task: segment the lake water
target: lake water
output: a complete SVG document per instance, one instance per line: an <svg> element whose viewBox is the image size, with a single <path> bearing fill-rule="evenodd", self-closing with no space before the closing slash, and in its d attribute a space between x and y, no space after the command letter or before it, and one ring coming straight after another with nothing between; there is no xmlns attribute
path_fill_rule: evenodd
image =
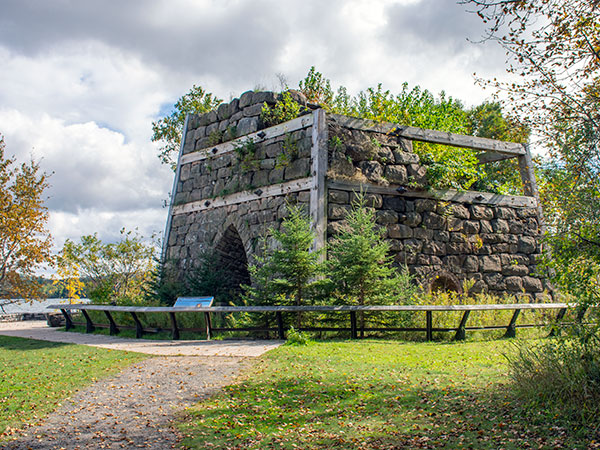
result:
<svg viewBox="0 0 600 450"><path fill-rule="evenodd" d="M27 301L22 301L15 303L4 305L4 310L7 314L18 313L46 313L51 311L47 309L47 306L54 304L69 303L68 299L55 298L41 301L35 301L31 302ZM89 302L89 299L78 299L75 303L85 303ZM0 308L0 314L3 312ZM0 300L0 304L2 304L2 300Z"/></svg>

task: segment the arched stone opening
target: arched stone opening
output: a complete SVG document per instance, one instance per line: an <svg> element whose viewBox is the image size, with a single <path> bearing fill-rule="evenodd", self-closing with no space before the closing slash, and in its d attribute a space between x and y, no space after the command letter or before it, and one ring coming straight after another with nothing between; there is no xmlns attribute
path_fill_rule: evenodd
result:
<svg viewBox="0 0 600 450"><path fill-rule="evenodd" d="M455 292L462 295L463 291L462 286L460 280L453 274L447 271L439 271L432 274L429 280L428 287L428 291L432 293L439 292Z"/></svg>
<svg viewBox="0 0 600 450"><path fill-rule="evenodd" d="M225 275L223 282L228 291L239 293L241 290L239 286L243 284L250 285L250 276L248 270L248 263L246 253L243 242L236 228L231 224L223 234L215 249L216 262Z"/></svg>

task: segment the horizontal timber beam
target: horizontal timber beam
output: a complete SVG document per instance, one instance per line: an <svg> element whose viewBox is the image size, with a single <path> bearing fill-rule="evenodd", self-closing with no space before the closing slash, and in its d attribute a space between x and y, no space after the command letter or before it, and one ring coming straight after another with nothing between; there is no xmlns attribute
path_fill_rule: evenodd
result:
<svg viewBox="0 0 600 450"><path fill-rule="evenodd" d="M515 304L491 304L427 305L327 305L303 306L222 306L200 307L146 307L79 304L65 304L49 305L46 309L83 310L92 310L117 312L150 313L192 312L315 312L374 311L483 311L506 310L524 310L577 308L577 304L571 303L517 303Z"/></svg>
<svg viewBox="0 0 600 450"><path fill-rule="evenodd" d="M249 140L258 143L284 135L291 132L310 127L313 123L313 114L301 116L292 120L237 138L233 140L187 154L181 157L180 165L186 164L231 152L239 145Z"/></svg>
<svg viewBox="0 0 600 450"><path fill-rule="evenodd" d="M365 131L369 131L396 135L411 140L447 145L464 148L470 148L475 150L490 151L503 154L515 156L524 155L526 152L522 144L477 137L407 126L356 118L335 114L331 114L327 116L332 118L336 123L344 127Z"/></svg>
<svg viewBox="0 0 600 450"><path fill-rule="evenodd" d="M175 215L201 211L232 205L243 203L254 200L287 194L300 191L309 190L311 186L311 177L294 180L279 184L266 186L251 190L243 191L220 197L195 201L173 206L171 214Z"/></svg>
<svg viewBox="0 0 600 450"><path fill-rule="evenodd" d="M441 190L418 191L408 190L400 192L397 186L382 186L366 183L362 183L354 181L328 181L328 187L331 189L360 192L385 195L394 195L413 198L433 199L435 200L504 206L536 208L537 203L534 197L504 195L473 191Z"/></svg>

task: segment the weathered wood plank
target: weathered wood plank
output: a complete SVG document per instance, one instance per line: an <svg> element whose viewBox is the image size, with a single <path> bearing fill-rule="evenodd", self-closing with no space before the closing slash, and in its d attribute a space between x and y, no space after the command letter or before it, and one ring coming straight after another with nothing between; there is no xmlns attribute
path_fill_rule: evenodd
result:
<svg viewBox="0 0 600 450"><path fill-rule="evenodd" d="M104 312L109 322L109 334L111 335L115 335L119 334L119 330L110 312L106 310L104 310Z"/></svg>
<svg viewBox="0 0 600 450"><path fill-rule="evenodd" d="M171 327L172 339L175 340L179 340L180 338L180 334L174 311L169 313L171 323Z"/></svg>
<svg viewBox="0 0 600 450"><path fill-rule="evenodd" d="M519 169L523 187L524 195L535 198L537 205L536 205L538 217L540 222L540 230L543 235L545 233L545 229L543 212L541 205L537 184L534 171L534 166L531 155L529 150L529 146L525 146L526 153L518 158Z"/></svg>
<svg viewBox="0 0 600 450"><path fill-rule="evenodd" d="M181 161L183 153L183 150L186 138L190 114L186 114L180 146L175 174L171 194L171 200L169 203L169 208L161 252L161 261L165 261L166 254L170 233L174 207L173 200L176 194L181 172Z"/></svg>
<svg viewBox="0 0 600 450"><path fill-rule="evenodd" d="M65 318L65 328L67 331L73 328L74 326L74 324L70 315L66 309L60 309L61 312Z"/></svg>
<svg viewBox="0 0 600 450"><path fill-rule="evenodd" d="M443 201L463 202L468 203L501 206L523 207L534 208L538 206L535 198L526 196L512 196L473 191L439 190L417 191L401 189L400 193L397 186L383 186L346 180L342 181L327 181L328 188L332 189L341 190L370 193L386 195L397 195L403 197L433 199Z"/></svg>
<svg viewBox="0 0 600 450"><path fill-rule="evenodd" d="M515 157L515 155L509 154L504 154L492 152L484 152L477 155L478 161L479 164L483 164L500 161L508 159L511 159Z"/></svg>
<svg viewBox="0 0 600 450"><path fill-rule="evenodd" d="M464 312L454 337L454 340L465 340L466 338L466 323L470 314L470 310L468 310Z"/></svg>
<svg viewBox="0 0 600 450"><path fill-rule="evenodd" d="M327 227L326 221L327 201L327 190L325 180L327 169L328 158L327 149L328 133L324 109L319 109L313 112L312 144L311 153L312 162L311 171L310 204L310 214L315 235L314 250L320 250L325 248ZM325 253L321 252L321 260L324 261L325 257Z"/></svg>
<svg viewBox="0 0 600 450"><path fill-rule="evenodd" d="M413 140L448 145L456 147L467 148L478 150L491 151L516 156L525 154L525 150L522 144L501 141L434 130L431 130L382 122L376 122L371 120L354 118L335 114L328 115L342 126L353 129L383 133L392 133L398 136Z"/></svg>
<svg viewBox="0 0 600 450"><path fill-rule="evenodd" d="M302 306L229 306L197 307L140 307L80 304L64 305L51 305L46 308L51 309L82 310L103 310L135 313L178 312L255 312L259 313L266 312L339 312L362 311L479 311L506 310L522 310L576 308L578 304L570 303L517 303L512 304L434 305L336 305Z"/></svg>
<svg viewBox="0 0 600 450"><path fill-rule="evenodd" d="M508 325L504 336L506 338L512 338L516 337L516 322L519 316L521 311L520 309L516 309L514 312Z"/></svg>
<svg viewBox="0 0 600 450"><path fill-rule="evenodd" d="M174 206L172 212L173 215L183 214L193 212L197 212L227 206L243 203L258 199L282 195L311 189L311 177L301 179L294 180L283 183L258 188L251 191L244 191L212 199L205 199Z"/></svg>
<svg viewBox="0 0 600 450"><path fill-rule="evenodd" d="M236 139L190 153L183 156L180 161L180 165L187 164L231 152L238 146L249 140L258 143L281 136L288 133L309 127L313 124L313 115L305 115L277 125L237 138Z"/></svg>
<svg viewBox="0 0 600 450"><path fill-rule="evenodd" d="M83 310L82 311L86 321L86 333L92 333L94 330L95 332L95 327L87 311Z"/></svg>
<svg viewBox="0 0 600 450"><path fill-rule="evenodd" d="M426 312L426 340L428 341L432 341L433 339L432 311L428 310Z"/></svg>

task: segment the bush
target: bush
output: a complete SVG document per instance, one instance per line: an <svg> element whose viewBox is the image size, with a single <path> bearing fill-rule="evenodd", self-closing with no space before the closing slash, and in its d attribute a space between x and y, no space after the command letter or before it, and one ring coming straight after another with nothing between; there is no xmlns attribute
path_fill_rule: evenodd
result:
<svg viewBox="0 0 600 450"><path fill-rule="evenodd" d="M600 426L600 335L596 333L582 338L572 335L568 337L545 340L534 344L525 342L518 344L518 351L513 355L508 357L510 365L510 373L515 390L522 399L525 405L537 410L545 408L549 415L562 417L570 421L583 424L598 430Z"/></svg>
<svg viewBox="0 0 600 450"><path fill-rule="evenodd" d="M294 327L290 327L285 345L303 346L308 344L311 342L307 332L297 331Z"/></svg>

